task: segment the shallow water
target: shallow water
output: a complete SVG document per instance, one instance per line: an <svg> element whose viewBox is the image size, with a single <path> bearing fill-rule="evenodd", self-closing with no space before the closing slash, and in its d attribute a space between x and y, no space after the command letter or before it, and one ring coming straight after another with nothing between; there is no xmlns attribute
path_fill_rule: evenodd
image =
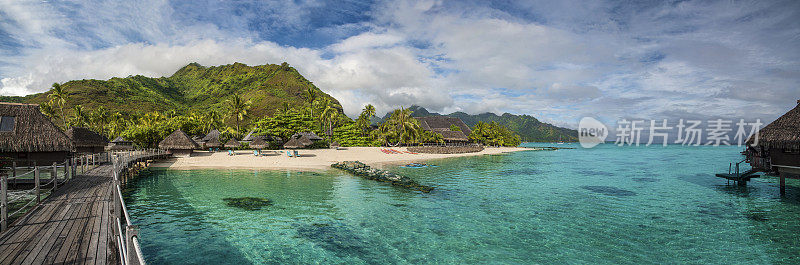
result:
<svg viewBox="0 0 800 265"><path fill-rule="evenodd" d="M415 168L388 167L437 189L428 194L410 191L332 170L321 172L245 170L148 170L124 192L134 223L140 225L144 254L151 264L179 264L320 263L324 264L493 263L572 263L639 264L643 263L762 264L797 264L800 245L800 182L789 180L788 197L778 197L777 179L770 177L755 179L746 189L728 184L712 174L728 171L728 163L741 160L738 147L621 147L602 145L592 149L517 152L508 154L426 161L439 167ZM228 206L223 198L256 197L270 199L273 204L256 211Z"/></svg>

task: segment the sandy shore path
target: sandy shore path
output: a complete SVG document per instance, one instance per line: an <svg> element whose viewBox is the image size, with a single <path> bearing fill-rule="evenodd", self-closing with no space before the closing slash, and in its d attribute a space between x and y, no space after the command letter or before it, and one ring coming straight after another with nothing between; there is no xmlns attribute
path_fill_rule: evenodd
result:
<svg viewBox="0 0 800 265"><path fill-rule="evenodd" d="M510 147L487 148L480 152L461 154L386 154L382 152L380 147L350 147L345 150L324 149L314 150L299 150L300 157L296 158L289 157L284 153L276 154L271 151L264 151L269 155L258 157L254 156L252 150L245 150L237 151L235 156L229 156L227 151L213 153L206 151L195 152L191 157L177 158L155 163L152 167L164 167L172 169L234 168L251 169L329 169L330 165L336 162L357 160L367 164L375 165L388 164L400 164L423 161L433 159L494 154L530 150L535 150L530 148ZM406 148L401 147L392 149L405 152Z"/></svg>

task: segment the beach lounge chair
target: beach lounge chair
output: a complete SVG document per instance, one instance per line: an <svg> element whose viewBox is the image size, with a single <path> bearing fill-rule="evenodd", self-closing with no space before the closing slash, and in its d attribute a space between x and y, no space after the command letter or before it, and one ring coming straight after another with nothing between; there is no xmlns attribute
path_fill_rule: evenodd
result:
<svg viewBox="0 0 800 265"><path fill-rule="evenodd" d="M232 150L228 150L228 155L231 156L235 155Z"/></svg>
<svg viewBox="0 0 800 265"><path fill-rule="evenodd" d="M286 151L286 153L288 157L292 157L292 155L291 151Z"/></svg>
<svg viewBox="0 0 800 265"><path fill-rule="evenodd" d="M253 150L254 157L255 156L259 156L259 154L258 150Z"/></svg>
<svg viewBox="0 0 800 265"><path fill-rule="evenodd" d="M297 150L294 150L294 157L298 157L299 155Z"/></svg>

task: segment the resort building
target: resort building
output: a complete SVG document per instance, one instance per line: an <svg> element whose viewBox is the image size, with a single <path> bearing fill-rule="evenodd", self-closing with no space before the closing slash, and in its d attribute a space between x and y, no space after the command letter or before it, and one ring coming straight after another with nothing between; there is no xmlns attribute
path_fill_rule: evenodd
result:
<svg viewBox="0 0 800 265"><path fill-rule="evenodd" d="M133 142L123 138L122 136L119 136L112 140L107 149L110 151L121 151L134 150Z"/></svg>
<svg viewBox="0 0 800 265"><path fill-rule="evenodd" d="M52 123L50 119L41 113L37 104L21 104L0 102L0 157L5 157L22 164L27 165L35 163L39 165L46 165L56 162L63 162L71 153L73 149L72 142L68 136Z"/></svg>
<svg viewBox="0 0 800 265"><path fill-rule="evenodd" d="M785 178L796 178L800 177L800 100L797 100L797 106L785 114L763 128L759 130L758 134L750 137L745 154L753 170L763 171L767 173L778 175L780 179L780 189L782 194L785 193Z"/></svg>
<svg viewBox="0 0 800 265"><path fill-rule="evenodd" d="M297 149L304 148L306 145L302 143L297 139L299 138L292 138L283 145L284 149Z"/></svg>
<svg viewBox="0 0 800 265"><path fill-rule="evenodd" d="M223 145L219 139L220 138L214 138L204 143L203 146L206 148L219 148L223 146Z"/></svg>
<svg viewBox="0 0 800 265"><path fill-rule="evenodd" d="M241 143L239 143L236 139L232 138L227 142L225 143L224 147L227 148L237 148L241 147Z"/></svg>
<svg viewBox="0 0 800 265"><path fill-rule="evenodd" d="M298 132L300 133L296 133L291 137L294 138L299 139L304 136L308 140L314 142L319 141L324 139L320 137L313 132Z"/></svg>
<svg viewBox="0 0 800 265"><path fill-rule="evenodd" d="M252 142L251 141L249 145L251 149L257 149L259 150L267 148L268 146L267 142L263 140L263 138L258 137L256 138Z"/></svg>
<svg viewBox="0 0 800 265"><path fill-rule="evenodd" d="M214 129L214 130L211 131L204 137L202 139L203 142L207 142L211 140L216 138L218 141L221 134L219 130Z"/></svg>
<svg viewBox="0 0 800 265"><path fill-rule="evenodd" d="M105 137L87 128L81 127L71 127L64 133L72 140L74 148L74 152L79 153L87 153L91 154L104 152L105 147L108 143L108 139Z"/></svg>
<svg viewBox="0 0 800 265"><path fill-rule="evenodd" d="M470 141L468 137L472 130L459 118L443 116L429 116L427 117L415 117L419 122L423 130L434 132L441 134L446 142L466 142Z"/></svg>
<svg viewBox="0 0 800 265"><path fill-rule="evenodd" d="M253 129L249 131L249 133L239 142L244 143L249 143L255 141L256 139L260 139L264 140L268 139L264 136L260 135L254 135L255 131L259 128L253 128Z"/></svg>
<svg viewBox="0 0 800 265"><path fill-rule="evenodd" d="M164 139L159 143L159 149L166 150L168 154L172 154L174 156L191 156L193 150L201 147L195 142L185 133L182 130L178 129Z"/></svg>

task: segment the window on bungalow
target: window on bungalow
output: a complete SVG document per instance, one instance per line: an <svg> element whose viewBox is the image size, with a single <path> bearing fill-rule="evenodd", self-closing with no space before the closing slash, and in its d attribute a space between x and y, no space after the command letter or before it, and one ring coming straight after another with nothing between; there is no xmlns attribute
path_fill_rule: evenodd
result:
<svg viewBox="0 0 800 265"><path fill-rule="evenodd" d="M14 116L4 116L0 117L0 132L11 132L14 130L14 126L15 118Z"/></svg>

